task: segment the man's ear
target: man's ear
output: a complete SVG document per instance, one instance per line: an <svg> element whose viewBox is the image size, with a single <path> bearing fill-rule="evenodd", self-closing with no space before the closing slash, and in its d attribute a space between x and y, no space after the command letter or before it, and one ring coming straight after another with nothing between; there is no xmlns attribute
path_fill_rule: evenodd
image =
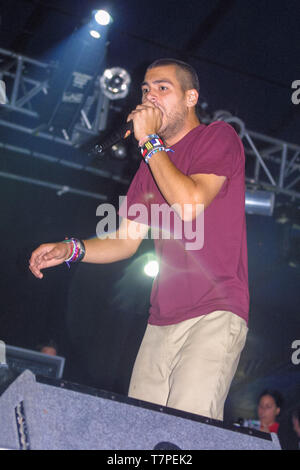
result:
<svg viewBox="0 0 300 470"><path fill-rule="evenodd" d="M192 107L196 105L198 100L199 95L196 89L189 89L191 90L187 90L187 105L188 107Z"/></svg>

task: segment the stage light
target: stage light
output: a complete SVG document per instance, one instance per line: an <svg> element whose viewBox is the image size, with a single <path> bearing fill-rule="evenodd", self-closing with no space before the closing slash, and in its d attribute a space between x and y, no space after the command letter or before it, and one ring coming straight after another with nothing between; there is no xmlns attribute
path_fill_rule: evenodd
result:
<svg viewBox="0 0 300 470"><path fill-rule="evenodd" d="M246 190L245 201L245 209L246 213L250 214L254 214L268 216L272 216L274 208L275 200L275 194L272 192L257 190Z"/></svg>
<svg viewBox="0 0 300 470"><path fill-rule="evenodd" d="M144 268L144 273L148 276L154 278L156 277L159 271L159 265L157 261L153 260L147 263Z"/></svg>
<svg viewBox="0 0 300 470"><path fill-rule="evenodd" d="M107 26L112 20L112 19L109 13L104 10L98 10L95 14L94 16L97 23L103 26Z"/></svg>
<svg viewBox="0 0 300 470"><path fill-rule="evenodd" d="M92 37L96 39L98 39L102 36L101 35L98 31L94 30L90 30L90 32L89 32Z"/></svg>
<svg viewBox="0 0 300 470"><path fill-rule="evenodd" d="M232 115L229 111L223 110L217 110L213 115L213 121L224 121L230 124L235 130L241 139L244 137L246 131L244 122L240 119L239 118Z"/></svg>
<svg viewBox="0 0 300 470"><path fill-rule="evenodd" d="M126 97L129 91L129 87L131 80L130 76L127 71L119 67L115 67L110 69L106 69L103 74L100 78L100 86L102 91L104 95L108 97L109 99L114 100Z"/></svg>
<svg viewBox="0 0 300 470"><path fill-rule="evenodd" d="M127 156L127 151L125 145L121 143L117 143L111 147L111 152L113 157L119 160L122 160L126 158Z"/></svg>

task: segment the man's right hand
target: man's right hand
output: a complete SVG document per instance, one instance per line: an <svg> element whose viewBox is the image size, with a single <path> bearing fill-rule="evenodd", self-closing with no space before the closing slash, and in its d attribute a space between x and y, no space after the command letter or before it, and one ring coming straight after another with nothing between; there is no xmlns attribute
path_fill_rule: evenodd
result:
<svg viewBox="0 0 300 470"><path fill-rule="evenodd" d="M29 268L35 277L42 279L43 275L41 269L52 267L63 263L69 257L70 253L70 243L59 242L57 243L49 243L40 245L36 250L34 250L29 261Z"/></svg>

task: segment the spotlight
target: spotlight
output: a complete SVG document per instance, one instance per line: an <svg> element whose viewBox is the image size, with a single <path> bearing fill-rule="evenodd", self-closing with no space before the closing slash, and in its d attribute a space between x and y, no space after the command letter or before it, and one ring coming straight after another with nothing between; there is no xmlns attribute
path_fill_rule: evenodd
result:
<svg viewBox="0 0 300 470"><path fill-rule="evenodd" d="M245 199L245 209L246 213L251 214L263 215L268 216L272 216L274 208L275 200L275 194L272 192L257 190L246 190Z"/></svg>
<svg viewBox="0 0 300 470"><path fill-rule="evenodd" d="M109 13L104 10L98 10L95 14L94 16L97 23L103 26L107 26L112 20L112 19Z"/></svg>
<svg viewBox="0 0 300 470"><path fill-rule="evenodd" d="M157 275L159 271L159 265L157 261L153 260L147 263L144 268L144 272L147 276L155 278Z"/></svg>
<svg viewBox="0 0 300 470"><path fill-rule="evenodd" d="M89 32L92 37L96 39L99 39L101 36L99 32L95 30L90 30L90 32Z"/></svg>
<svg viewBox="0 0 300 470"><path fill-rule="evenodd" d="M111 147L111 152L113 157L119 160L122 160L126 158L127 156L127 151L125 145L121 143L117 143Z"/></svg>
<svg viewBox="0 0 300 470"><path fill-rule="evenodd" d="M109 99L114 100L126 97L129 91L129 87L131 80L130 76L127 71L119 67L115 67L110 69L106 69L103 74L100 78L100 86L102 91L104 95L108 97Z"/></svg>

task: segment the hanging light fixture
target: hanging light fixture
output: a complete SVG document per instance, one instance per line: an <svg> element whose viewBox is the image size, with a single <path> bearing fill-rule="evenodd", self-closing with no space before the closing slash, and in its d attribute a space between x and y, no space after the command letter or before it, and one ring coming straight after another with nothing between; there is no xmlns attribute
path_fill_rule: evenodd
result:
<svg viewBox="0 0 300 470"><path fill-rule="evenodd" d="M254 214L267 216L271 216L273 215L275 200L275 193L273 192L259 190L253 189L255 190L246 190L245 199L245 212L249 214Z"/></svg>
<svg viewBox="0 0 300 470"><path fill-rule="evenodd" d="M105 70L103 74L100 78L100 86L103 93L107 97L112 100L120 99L126 97L129 91L129 87L131 80L129 73L126 70L119 67L113 67L113 68Z"/></svg>

